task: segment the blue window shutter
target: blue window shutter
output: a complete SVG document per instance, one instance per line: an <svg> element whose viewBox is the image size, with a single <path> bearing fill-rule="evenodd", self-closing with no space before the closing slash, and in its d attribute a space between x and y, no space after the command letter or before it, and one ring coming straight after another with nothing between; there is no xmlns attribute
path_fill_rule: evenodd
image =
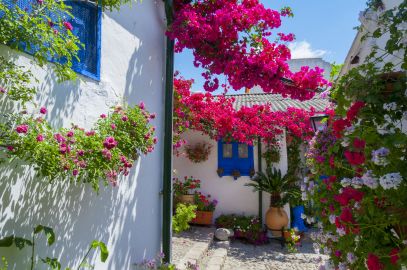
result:
<svg viewBox="0 0 407 270"><path fill-rule="evenodd" d="M81 43L85 45L85 48L80 48L78 54L79 62L76 58L72 59L72 69L78 73L96 80L100 80L100 69L101 47L101 23L102 11L101 7L90 2L82 1L65 1L66 5L71 7L70 13L73 15L73 18L69 17L65 18L73 25L73 34L77 36ZM21 9L31 12L32 10L32 5L38 4L36 0L0 0L11 8L16 5ZM34 54L37 48L33 47L30 47L23 43L16 44L22 50L30 54ZM59 62L63 63L67 59L53 59L50 57L49 61L54 62ZM50 13L49 16L52 20L56 20L56 14Z"/></svg>
<svg viewBox="0 0 407 270"><path fill-rule="evenodd" d="M232 154L233 152L232 158L225 158L223 155L223 144L226 144L222 140L218 140L218 168L223 168L223 175L232 175L234 170L238 170L242 176L249 176L252 169L254 169L254 161L253 146L248 146L248 153L247 158L239 158L238 151L239 143L235 142L230 143L232 146Z"/></svg>
<svg viewBox="0 0 407 270"><path fill-rule="evenodd" d="M223 155L223 146L225 143L221 140L219 140L218 143L218 168L222 168L223 170L223 175L231 175L232 170L233 172L234 164L234 150L233 143L229 144L232 145L232 157L230 158L225 158Z"/></svg>
<svg viewBox="0 0 407 270"><path fill-rule="evenodd" d="M78 52L79 61L73 58L73 64L72 69L77 72L88 77L98 80L100 79L100 68L101 46L101 13L102 15L101 7L90 2L80 1L66 1L66 5L73 7L70 11L74 17L67 20L73 25L73 34L77 36L85 48L81 48Z"/></svg>

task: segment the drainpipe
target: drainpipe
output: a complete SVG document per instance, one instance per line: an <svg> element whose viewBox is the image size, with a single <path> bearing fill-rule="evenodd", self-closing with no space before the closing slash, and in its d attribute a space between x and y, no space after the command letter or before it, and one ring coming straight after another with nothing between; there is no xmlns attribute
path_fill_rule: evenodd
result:
<svg viewBox="0 0 407 270"><path fill-rule="evenodd" d="M174 62L174 41L167 37L166 42L166 70L165 93L165 102L164 139L164 153L163 176L163 212L162 243L162 250L164 254L164 262L169 263L171 262L171 257L172 219L172 142L173 108L173 84ZM173 0L165 0L165 9L167 21L167 26L171 25L173 21Z"/></svg>
<svg viewBox="0 0 407 270"><path fill-rule="evenodd" d="M262 204L263 200L262 191L259 191L258 204L259 202L258 208L259 214L260 224L263 224L263 216L262 218L263 213L263 209ZM262 158L261 143L261 139L259 136L258 141L258 171L261 172L262 170Z"/></svg>

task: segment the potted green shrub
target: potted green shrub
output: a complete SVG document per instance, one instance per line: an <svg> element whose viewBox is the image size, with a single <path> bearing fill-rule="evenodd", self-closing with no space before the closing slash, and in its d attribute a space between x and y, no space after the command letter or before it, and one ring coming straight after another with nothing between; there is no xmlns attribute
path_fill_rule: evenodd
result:
<svg viewBox="0 0 407 270"><path fill-rule="evenodd" d="M266 223L267 227L271 230L274 236L282 236L281 230L286 229L288 225L288 216L283 208L285 204L289 202L290 198L296 195L297 191L293 182L287 177L282 177L281 171L271 167L267 167L266 173L261 172L257 172L253 178L251 183L245 185L251 187L256 191L263 191L268 193L271 195L270 200L270 207L266 213Z"/></svg>

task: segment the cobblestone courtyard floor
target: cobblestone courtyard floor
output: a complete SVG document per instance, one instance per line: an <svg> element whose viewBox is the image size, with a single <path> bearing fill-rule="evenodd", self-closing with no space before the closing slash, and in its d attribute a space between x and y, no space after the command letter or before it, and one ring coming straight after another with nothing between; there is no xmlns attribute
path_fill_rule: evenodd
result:
<svg viewBox="0 0 407 270"><path fill-rule="evenodd" d="M211 260L212 256L219 250L219 244L213 241L212 236L215 228L193 227L189 230L173 237L173 263L191 261L186 257L191 256L191 252L196 253L194 248L200 249L198 253L201 252L200 256L195 256L197 263L201 266L200 270L210 270L214 269L223 270L317 270L322 263L328 258L324 255L316 254L312 246L312 242L307 233L302 242L302 246L298 247L298 252L294 253L290 253L286 248L282 248L278 242L274 241L262 246L256 246L244 243L238 240L233 240L228 243L222 242L221 249L226 249L225 256L219 259L218 267L215 268L208 266L207 262Z"/></svg>

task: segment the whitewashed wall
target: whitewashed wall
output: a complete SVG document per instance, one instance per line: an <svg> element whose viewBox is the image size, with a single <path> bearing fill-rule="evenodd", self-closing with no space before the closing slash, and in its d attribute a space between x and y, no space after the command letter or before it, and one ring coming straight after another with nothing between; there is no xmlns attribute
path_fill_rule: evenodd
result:
<svg viewBox="0 0 407 270"><path fill-rule="evenodd" d="M394 8L400 5L404 1L400 0L383 0L384 7L383 11L375 11L371 10L361 11L359 15L359 20L361 23L361 30L357 34L353 42L351 47L345 60L344 65L340 73L341 76L347 73L351 69L358 66L364 62L367 56L371 53L373 48L376 47L380 48L382 51L378 50L378 55L381 55L385 47L387 41L389 40L390 34L388 33L383 34L380 38L366 38L362 40L362 37L368 33L372 33L376 30L378 26L377 22L379 17L384 11L389 10ZM380 63L379 67L382 67L384 63L391 62L395 64L395 69L400 71L400 61L403 57L403 51L398 51L400 52L395 53L395 56L391 55L385 56L383 63ZM358 63L354 64L351 64L352 59L356 56L359 56L360 59ZM407 26L406 21L402 26L405 29ZM406 43L406 37L405 40Z"/></svg>
<svg viewBox="0 0 407 270"><path fill-rule="evenodd" d="M188 142L188 144L193 144L204 141L213 145L212 150L207 161L199 163L193 163L186 157L182 155L178 157L174 156L173 167L175 171L174 176L182 179L185 176L193 176L201 180L201 187L200 191L206 194L211 194L212 198L220 201L214 213L215 218L222 214L231 214L258 215L259 206L258 201L259 196L258 192L253 192L252 188L244 186L246 183L250 183L250 177L246 176L239 177L236 181L232 176L227 176L219 177L216 171L218 167L218 156L217 141L211 139L207 136L195 131L188 131L183 136ZM285 137L281 139L283 143L280 154L281 156L279 164L275 166L280 169L284 175L287 171L287 154L285 142ZM269 194L263 192L263 218L269 206L270 200ZM258 157L257 144L254 147L254 165L256 172L258 169ZM289 207L285 206L288 215L290 215ZM262 161L263 171L265 168L265 160ZM266 147L262 144L262 152L264 153Z"/></svg>
<svg viewBox="0 0 407 270"><path fill-rule="evenodd" d="M73 122L90 129L101 113L106 113L110 107L124 100L133 105L144 101L148 110L157 114L157 118L153 121L159 141L154 152L140 158L128 177L121 179L119 187L102 187L99 196L88 186L61 182L49 184L32 176L32 171L28 165L18 166L13 165L0 167L0 236L12 234L30 237L31 228L40 223L53 228L57 235L56 245L46 249L44 237L38 241L37 249L42 257L58 257L65 267L69 266L75 268L86 251L90 242L95 239L104 241L108 246L110 254L108 261L104 265L92 255L90 262L95 264L97 270L134 269L133 264L145 258L152 258L160 251L161 235L162 200L160 193L162 179L163 147L165 48L165 29L163 0L141 2L123 8L118 12L103 13L102 31L101 82L82 77L80 81L57 84L55 75L51 71L32 67L34 73L40 82L39 93L37 97L38 104L46 106L49 110L48 118L54 127L69 126ZM0 255L6 255L10 260L10 269L27 269L29 249L18 251L14 249L0 249ZM18 57L18 63L29 66L29 58L21 53ZM5 47L0 47L1 55L17 56ZM6 104L2 104L1 109L7 110Z"/></svg>

